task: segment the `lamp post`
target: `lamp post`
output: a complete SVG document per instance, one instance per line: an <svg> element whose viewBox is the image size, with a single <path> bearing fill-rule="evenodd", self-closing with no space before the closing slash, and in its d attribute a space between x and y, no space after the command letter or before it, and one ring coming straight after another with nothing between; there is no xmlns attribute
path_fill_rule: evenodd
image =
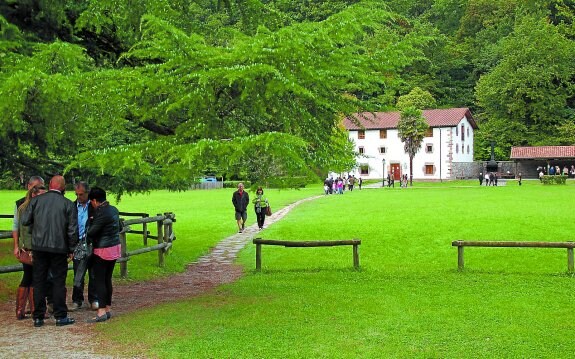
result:
<svg viewBox="0 0 575 359"><path fill-rule="evenodd" d="M383 158L382 161L382 187L385 187L385 158Z"/></svg>

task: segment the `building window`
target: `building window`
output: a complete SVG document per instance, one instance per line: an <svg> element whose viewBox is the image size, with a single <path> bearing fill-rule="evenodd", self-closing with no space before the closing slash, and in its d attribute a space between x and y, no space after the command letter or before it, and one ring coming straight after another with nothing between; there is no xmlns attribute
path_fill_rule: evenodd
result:
<svg viewBox="0 0 575 359"><path fill-rule="evenodd" d="M386 139L387 137L387 130L385 129L380 129L379 132L380 139Z"/></svg>
<svg viewBox="0 0 575 359"><path fill-rule="evenodd" d="M460 153L459 152L459 146L460 145L456 144L456 154Z"/></svg>
<svg viewBox="0 0 575 359"><path fill-rule="evenodd" d="M433 128L429 127L428 127L425 133L425 137L433 137Z"/></svg>
<svg viewBox="0 0 575 359"><path fill-rule="evenodd" d="M365 152L365 150L363 146L361 146L358 148L359 154L364 154Z"/></svg>
<svg viewBox="0 0 575 359"><path fill-rule="evenodd" d="M426 164L425 167L425 174L428 175L433 175L434 173L434 165L430 164Z"/></svg>
<svg viewBox="0 0 575 359"><path fill-rule="evenodd" d="M456 133L456 138L458 135L458 127L457 126L455 127Z"/></svg>
<svg viewBox="0 0 575 359"><path fill-rule="evenodd" d="M466 131L467 129L467 137L469 137L469 127L467 127Z"/></svg>
<svg viewBox="0 0 575 359"><path fill-rule="evenodd" d="M427 144L425 145L426 153L433 153L433 145L431 144Z"/></svg>
<svg viewBox="0 0 575 359"><path fill-rule="evenodd" d="M461 128L461 140L464 141L465 139L464 126L462 123Z"/></svg>
<svg viewBox="0 0 575 359"><path fill-rule="evenodd" d="M358 139L365 139L365 131L363 130L359 130L358 133Z"/></svg>
<svg viewBox="0 0 575 359"><path fill-rule="evenodd" d="M379 147L379 153L381 154L385 154L386 152L386 148L384 147Z"/></svg>
<svg viewBox="0 0 575 359"><path fill-rule="evenodd" d="M360 174L363 175L369 175L369 166L366 164L361 164L360 167Z"/></svg>
<svg viewBox="0 0 575 359"><path fill-rule="evenodd" d="M470 152L470 147L471 146L467 145L467 154L471 153Z"/></svg>

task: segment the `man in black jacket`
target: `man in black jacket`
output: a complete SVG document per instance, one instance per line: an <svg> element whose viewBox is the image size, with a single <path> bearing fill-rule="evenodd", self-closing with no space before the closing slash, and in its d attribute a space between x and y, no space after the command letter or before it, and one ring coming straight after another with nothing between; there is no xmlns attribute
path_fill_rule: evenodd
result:
<svg viewBox="0 0 575 359"><path fill-rule="evenodd" d="M245 228L245 223L247 219L247 207L249 203L249 195L244 190L244 184L239 182L238 186L238 190L233 193L232 200L235 210L235 218L237 222L239 233L242 233Z"/></svg>
<svg viewBox="0 0 575 359"><path fill-rule="evenodd" d="M32 247L34 263L33 268L33 280L35 309L33 315L35 327L41 327L44 323L44 314L46 310L45 293L45 285L49 270L53 275L53 308L57 326L73 324L75 320L67 316L66 295L66 289L65 285L68 259L72 257L73 251L78 242L77 212L72 202L63 196L65 189L65 179L58 175L51 179L48 193L33 198L22 217L22 224L32 227Z"/></svg>

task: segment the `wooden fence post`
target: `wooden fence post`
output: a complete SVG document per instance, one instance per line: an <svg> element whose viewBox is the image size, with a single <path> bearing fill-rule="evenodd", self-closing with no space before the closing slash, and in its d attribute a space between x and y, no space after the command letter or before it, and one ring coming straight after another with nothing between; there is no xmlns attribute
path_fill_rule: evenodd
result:
<svg viewBox="0 0 575 359"><path fill-rule="evenodd" d="M458 248L458 270L460 270L460 271L464 269L464 247L461 245L459 245Z"/></svg>
<svg viewBox="0 0 575 359"><path fill-rule="evenodd" d="M354 244L353 247L353 259L354 267L356 270L359 269L359 246L358 244Z"/></svg>
<svg viewBox="0 0 575 359"><path fill-rule="evenodd" d="M568 260L568 271L569 273L573 273L575 269L574 268L574 255L573 248L567 248Z"/></svg>
<svg viewBox="0 0 575 359"><path fill-rule="evenodd" d="M148 235L147 226L147 222L144 222L143 225L143 240L144 246L147 246L148 244ZM143 218L147 218L148 216L147 214L143 216Z"/></svg>
<svg viewBox="0 0 575 359"><path fill-rule="evenodd" d="M163 227L164 225L164 234L163 232L164 238L164 243L166 243L166 244L170 242L170 235L171 231L170 230L170 226L171 220L167 217L169 216L169 212L165 212L167 213L164 213L164 218L165 216ZM166 254L164 255L168 255L169 248L164 248L166 249L162 249L162 251ZM170 223L165 223L169 221Z"/></svg>
<svg viewBox="0 0 575 359"><path fill-rule="evenodd" d="M120 234L121 254L122 258L128 259L127 258L127 246L126 235L126 231L124 231L124 221L125 220L121 219L121 230ZM122 278L126 278L127 276L127 260L120 262L120 274Z"/></svg>
<svg viewBox="0 0 575 359"><path fill-rule="evenodd" d="M256 243L256 271L261 271L261 249L262 245L258 243L257 245Z"/></svg>
<svg viewBox="0 0 575 359"><path fill-rule="evenodd" d="M158 220L157 223L157 236L158 244L159 244L163 243L164 239L163 228L163 220ZM158 259L159 267L164 267L164 251L165 250L162 249L158 250ZM161 214L157 214L157 216L161 216Z"/></svg>

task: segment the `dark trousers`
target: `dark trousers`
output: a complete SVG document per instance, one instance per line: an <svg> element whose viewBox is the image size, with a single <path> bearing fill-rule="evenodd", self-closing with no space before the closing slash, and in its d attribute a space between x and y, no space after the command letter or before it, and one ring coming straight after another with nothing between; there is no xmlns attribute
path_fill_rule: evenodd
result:
<svg viewBox="0 0 575 359"><path fill-rule="evenodd" d="M69 256L65 253L54 253L38 251L34 251L33 254L34 261L33 272L34 300L35 308L33 315L35 319L43 319L46 312L46 295L48 292L48 286L47 286L49 271L52 275L52 297L54 313L54 318L59 319L67 317L66 294L66 289L65 285L68 267L67 260Z"/></svg>
<svg viewBox="0 0 575 359"><path fill-rule="evenodd" d="M258 226L259 228L263 228L263 227L265 220L266 214L265 216L266 208L268 207L263 207L262 209L261 207L259 214L256 209L256 214Z"/></svg>
<svg viewBox="0 0 575 359"><path fill-rule="evenodd" d="M95 282L91 263L88 263L88 270L87 268L88 276L88 299L89 303L93 303L94 301L98 301L96 293ZM84 301L84 280L83 278L80 287L73 286L72 298L72 302L82 304ZM74 259L73 264L74 275L76 275L77 270L79 261Z"/></svg>
<svg viewBox="0 0 575 359"><path fill-rule="evenodd" d="M106 306L111 306L112 302L113 287L112 286L112 276L116 261L117 260L105 260L96 255L93 255L92 264L92 269L94 276L95 287L100 309Z"/></svg>
<svg viewBox="0 0 575 359"><path fill-rule="evenodd" d="M22 287L31 287L33 284L33 266L31 265L26 264L22 264L23 268L23 276L19 286Z"/></svg>

